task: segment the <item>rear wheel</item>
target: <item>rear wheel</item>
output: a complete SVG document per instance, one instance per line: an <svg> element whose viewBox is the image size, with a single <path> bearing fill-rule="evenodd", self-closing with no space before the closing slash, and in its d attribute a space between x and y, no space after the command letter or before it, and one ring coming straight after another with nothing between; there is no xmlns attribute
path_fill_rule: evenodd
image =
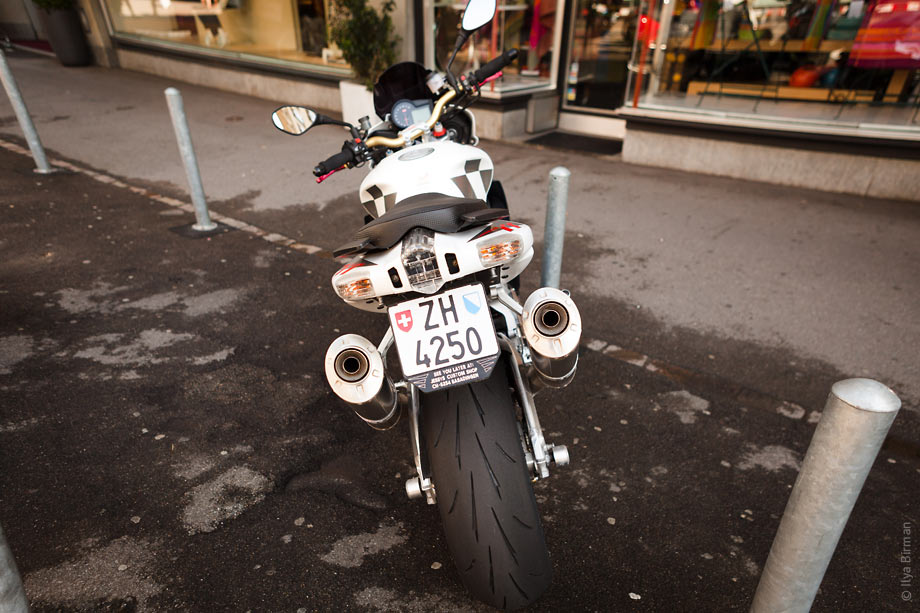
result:
<svg viewBox="0 0 920 613"><path fill-rule="evenodd" d="M551 567L539 514L523 452L504 359L500 359L489 380L421 395L420 425L427 449L432 480L435 486L447 543L462 580L475 597L497 608L513 609L525 606L538 598L551 582Z"/></svg>

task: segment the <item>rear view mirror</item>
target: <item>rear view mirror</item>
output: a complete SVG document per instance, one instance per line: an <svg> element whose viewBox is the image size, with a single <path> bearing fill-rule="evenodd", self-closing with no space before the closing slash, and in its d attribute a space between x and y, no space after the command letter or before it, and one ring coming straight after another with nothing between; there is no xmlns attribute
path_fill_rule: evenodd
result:
<svg viewBox="0 0 920 613"><path fill-rule="evenodd" d="M493 19L496 9L496 0L469 0L463 15L461 26L463 30L469 33L479 29L488 23Z"/></svg>
<svg viewBox="0 0 920 613"><path fill-rule="evenodd" d="M495 15L496 9L496 0L468 0L461 22L461 30L459 31L454 50L447 63L446 70L448 77L448 81L452 87L456 87L450 68L458 52L471 34L491 21Z"/></svg>
<svg viewBox="0 0 920 613"><path fill-rule="evenodd" d="M325 123L317 120L321 117L314 111L305 107L295 106L285 106L279 108L272 113L272 121L276 128L286 133L294 135L301 135L318 123Z"/></svg>

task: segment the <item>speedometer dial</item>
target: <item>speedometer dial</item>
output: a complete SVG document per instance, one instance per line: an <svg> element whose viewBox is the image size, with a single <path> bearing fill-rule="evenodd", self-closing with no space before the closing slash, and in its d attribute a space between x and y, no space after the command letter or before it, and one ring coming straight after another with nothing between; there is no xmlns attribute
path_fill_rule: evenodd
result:
<svg viewBox="0 0 920 613"><path fill-rule="evenodd" d="M415 106L412 101L404 99L396 102L392 108L391 113L391 122L400 129L404 129L408 127L413 123L412 114L415 109Z"/></svg>

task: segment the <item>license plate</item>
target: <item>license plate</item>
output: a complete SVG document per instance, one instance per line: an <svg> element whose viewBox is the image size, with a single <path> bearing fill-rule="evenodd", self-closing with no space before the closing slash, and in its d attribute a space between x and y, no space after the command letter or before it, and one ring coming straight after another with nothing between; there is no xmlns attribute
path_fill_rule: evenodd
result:
<svg viewBox="0 0 920 613"><path fill-rule="evenodd" d="M449 290L439 294L401 303L389 309L388 313L403 372L407 379L423 391L431 391L487 378L497 360L499 348L483 286L476 284Z"/></svg>

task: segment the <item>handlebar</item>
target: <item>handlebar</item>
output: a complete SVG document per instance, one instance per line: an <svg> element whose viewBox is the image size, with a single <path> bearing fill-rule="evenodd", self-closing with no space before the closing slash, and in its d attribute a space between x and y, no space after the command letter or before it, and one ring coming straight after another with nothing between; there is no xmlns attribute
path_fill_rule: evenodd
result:
<svg viewBox="0 0 920 613"><path fill-rule="evenodd" d="M500 56L493 59L473 72L473 77L477 85L483 82L491 76L501 70L516 59L518 55L518 49L513 48L506 51Z"/></svg>
<svg viewBox="0 0 920 613"><path fill-rule="evenodd" d="M379 146L385 146L393 148L403 147L409 142L416 139L427 131L432 129L439 120L446 104L452 100L457 96L457 91L452 88L438 99L434 106L431 116L424 124L424 128L420 127L401 137L391 138L376 136L369 138L365 143L368 148Z"/></svg>
<svg viewBox="0 0 920 613"><path fill-rule="evenodd" d="M389 138L381 136L373 136L367 139L363 146L369 149L380 146L384 146L395 149L403 147L432 129L439 121L446 105L460 95L470 91L469 86L461 85L459 89L451 88L436 101L430 117L423 125L417 127L411 131L394 138ZM518 57L518 49L511 48L470 74L468 82L472 84L472 91L489 78L500 71ZM317 165L314 169L314 174L319 177L327 174L346 164L356 164L356 150L346 142L341 152L334 155Z"/></svg>
<svg viewBox="0 0 920 613"><path fill-rule="evenodd" d="M313 171L314 175L318 177L328 174L346 164L355 162L355 156L353 150L348 147L347 142L340 152L333 155L321 162L317 164Z"/></svg>

